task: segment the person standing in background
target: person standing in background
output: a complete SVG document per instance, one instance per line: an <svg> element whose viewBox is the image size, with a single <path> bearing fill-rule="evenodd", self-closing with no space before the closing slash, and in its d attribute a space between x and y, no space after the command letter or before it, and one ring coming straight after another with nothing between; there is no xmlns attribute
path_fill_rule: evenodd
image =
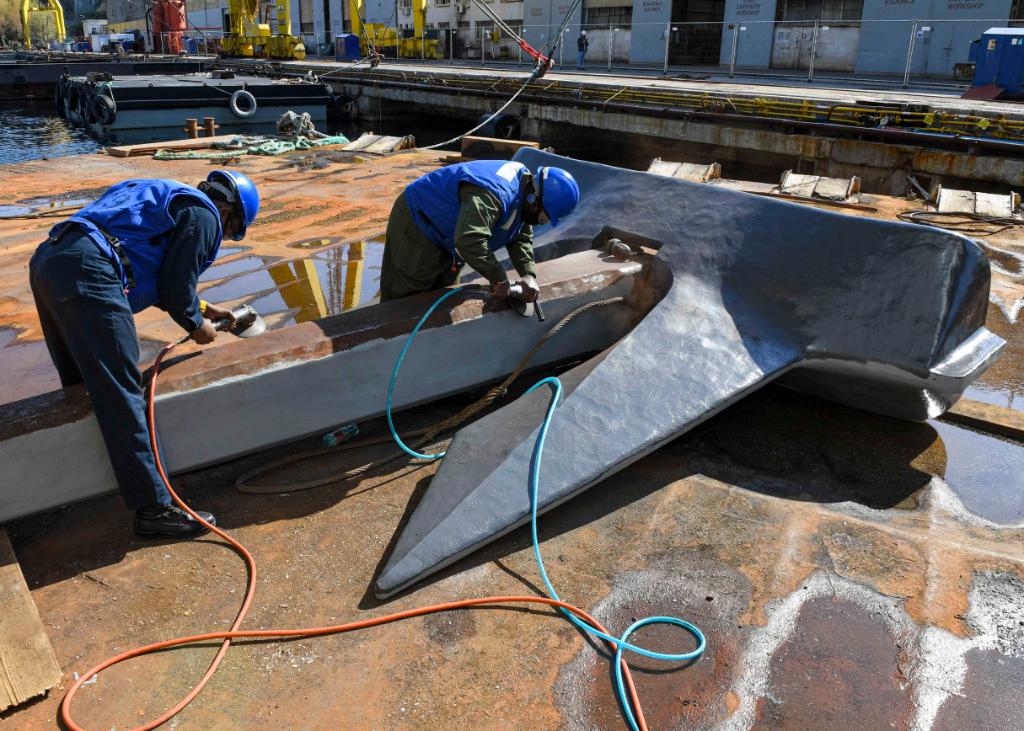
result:
<svg viewBox="0 0 1024 731"><path fill-rule="evenodd" d="M577 39L577 43L578 53L576 70L584 70L585 56L589 46L589 40L587 37L587 32L582 29Z"/></svg>

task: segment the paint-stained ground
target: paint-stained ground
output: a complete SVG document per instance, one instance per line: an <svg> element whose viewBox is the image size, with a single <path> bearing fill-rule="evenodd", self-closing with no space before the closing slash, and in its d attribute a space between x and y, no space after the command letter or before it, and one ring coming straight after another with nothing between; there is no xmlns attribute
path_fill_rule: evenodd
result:
<svg viewBox="0 0 1024 731"><path fill-rule="evenodd" d="M669 614L693 621L708 634L708 651L688 668L636 659L634 676L652 729L1016 729L1024 727L1019 691L1024 679L1024 446L941 421L918 424L876 416L770 385L541 519L541 546L551 578L563 598L590 611L615 632L647 614ZM205 692L170 725L177 729L365 728L612 729L624 727L613 696L607 653L550 611L536 608L462 610L345 635L280 643L238 642ZM453 566L428 583L383 605L371 597L372 579L435 469L397 462L359 479L292 494L250 495L234 490L236 476L276 457L316 445L305 441L175 479L188 502L216 513L220 523L252 550L259 565L257 594L246 628L330 625L457 598L535 592L540 583L526 530L517 531ZM8 525L21 565L66 678L47 697L1 717L2 728L34 729L54 726L59 702L72 677L102 659L140 644L229 626L241 600L246 572L237 556L213 539L149 544L133 537L128 513L114 495ZM270 170L286 161L254 161L249 171L267 178L267 226L222 264L251 256L290 256L288 244L336 236L338 248L373 236L402 183L435 164L417 152L370 163L331 163L318 178L303 170ZM180 649L129 662L85 685L74 708L77 722L94 729L127 728L161 714L203 673L214 647ZM1004 240L989 243L1011 253L996 270L989 326L1012 341L986 383L1003 406L1020 409L1021 345L1017 244ZM24 298L24 261L38 237L39 221L0 226L0 317L19 328L17 344L33 342L32 318ZM343 471L380 456L387 446L330 454L272 475L283 483ZM466 394L400 415L401 428L414 429L455 412L480 394ZM114 182L120 162L83 157L80 188ZM691 640L675 630L642 629L635 638L655 650L689 649ZM162 313L140 317L141 337L155 343L177 334ZM316 222L355 209L366 211L326 231ZM151 160L133 161L144 174L168 174ZM203 177L207 163L187 163L185 179ZM359 188L362 175L381 177ZM377 422L363 433L383 433Z"/></svg>
<svg viewBox="0 0 1024 731"><path fill-rule="evenodd" d="M590 610L615 631L651 613L680 616L696 623L708 634L708 652L690 667L669 667L645 660L633 663L651 728L1014 729L1024 724L1018 690L1024 680L1024 497L1019 470L1007 463L999 479L959 464L965 457L952 425L906 423L849 409L771 386L541 519L542 548L552 580L564 598ZM175 728L620 728L606 656L550 611L496 608L437 615L349 635L278 643L238 643L205 693L179 719ZM289 495L246 495L233 490L234 477L274 455L267 453L175 480L189 502L216 512L222 524L254 551L260 568L257 597L246 627L261 628L331 624L458 598L535 592L540 583L526 532L521 530L466 559L430 583L382 606L368 591L394 536L435 468L402 466L361 479ZM139 643L228 626L240 602L245 574L240 559L211 539L156 545L135 540L119 498L111 495L11 527L18 554L59 660L69 675ZM123 728L160 713L200 675L214 649L184 649L130 662L86 685L74 710L90 728ZM362 464L381 452L356 450L285 470L273 479L300 480ZM52 722L66 681L47 698L5 718L4 727L34 729ZM464 395L402 416L409 429L452 412L472 397ZM637 638L655 649L689 648L691 640L668 629L641 630ZM974 453L1021 456L1022 447L968 431Z"/></svg>

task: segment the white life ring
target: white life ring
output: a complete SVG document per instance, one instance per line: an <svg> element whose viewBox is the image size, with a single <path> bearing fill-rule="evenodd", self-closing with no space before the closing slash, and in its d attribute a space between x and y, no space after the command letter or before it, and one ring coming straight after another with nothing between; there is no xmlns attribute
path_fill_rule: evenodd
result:
<svg viewBox="0 0 1024 731"><path fill-rule="evenodd" d="M257 100L249 90L239 89L232 93L229 102L229 110L236 116L243 119L251 117L257 112ZM239 103L241 99L241 107Z"/></svg>

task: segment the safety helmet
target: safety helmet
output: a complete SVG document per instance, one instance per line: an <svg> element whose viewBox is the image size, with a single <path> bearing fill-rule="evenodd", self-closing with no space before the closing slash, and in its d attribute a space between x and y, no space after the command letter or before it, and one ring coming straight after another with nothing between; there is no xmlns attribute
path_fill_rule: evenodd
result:
<svg viewBox="0 0 1024 731"><path fill-rule="evenodd" d="M580 199L580 189L575 179L570 173L563 169L555 167L541 166L537 170L538 190L541 205L553 226L557 226L559 221L573 212Z"/></svg>
<svg viewBox="0 0 1024 731"><path fill-rule="evenodd" d="M587 35L587 31L585 30L581 30L581 35L585 36Z"/></svg>
<svg viewBox="0 0 1024 731"><path fill-rule="evenodd" d="M227 170L215 170L208 175L207 180L229 203L233 203L239 206L244 223L242 229L232 237L237 241L244 239L248 227L256 219L260 202L258 190L252 180L243 173Z"/></svg>

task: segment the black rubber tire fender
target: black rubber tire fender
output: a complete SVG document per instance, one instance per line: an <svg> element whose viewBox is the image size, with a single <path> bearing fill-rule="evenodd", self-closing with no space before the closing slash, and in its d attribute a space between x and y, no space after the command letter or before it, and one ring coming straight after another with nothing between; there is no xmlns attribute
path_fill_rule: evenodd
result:
<svg viewBox="0 0 1024 731"><path fill-rule="evenodd" d="M112 125L116 118L116 106L114 100L104 94L97 94L92 99L90 103L90 109L92 120L105 126Z"/></svg>
<svg viewBox="0 0 1024 731"><path fill-rule="evenodd" d="M257 101L252 93L245 89L239 89L232 93L228 103L230 111L236 116L243 119L251 118L256 112L258 107ZM242 103L247 108L243 108L238 102L243 99Z"/></svg>

